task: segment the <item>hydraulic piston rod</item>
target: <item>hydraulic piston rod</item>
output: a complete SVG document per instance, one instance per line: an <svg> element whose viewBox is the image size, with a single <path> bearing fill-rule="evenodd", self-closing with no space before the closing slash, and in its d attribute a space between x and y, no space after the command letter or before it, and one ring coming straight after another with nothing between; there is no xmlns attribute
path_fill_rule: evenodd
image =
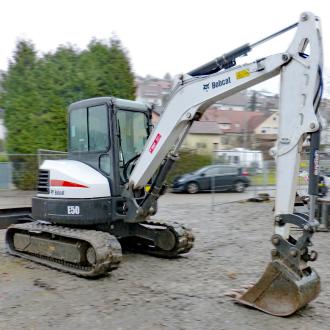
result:
<svg viewBox="0 0 330 330"><path fill-rule="evenodd" d="M247 43L229 52L224 54L217 58L187 73L190 75L195 76L208 75L219 71L223 69L227 69L231 67L236 65L236 59L239 57L244 56L254 48L260 45L265 42L270 40L284 33L285 33L294 28L297 27L298 23L295 23L256 42L252 44Z"/></svg>

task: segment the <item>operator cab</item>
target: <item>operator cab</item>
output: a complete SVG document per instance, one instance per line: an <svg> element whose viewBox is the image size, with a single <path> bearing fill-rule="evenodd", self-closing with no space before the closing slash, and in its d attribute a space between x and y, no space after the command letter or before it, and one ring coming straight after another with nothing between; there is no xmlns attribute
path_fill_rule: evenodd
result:
<svg viewBox="0 0 330 330"><path fill-rule="evenodd" d="M128 177L132 169L133 165L138 158L143 149L152 128L151 119L151 107L143 103L110 97L101 97L84 100L74 103L69 107L69 159L80 161L91 166L108 178L113 195L119 195L121 191L121 186L128 181Z"/></svg>

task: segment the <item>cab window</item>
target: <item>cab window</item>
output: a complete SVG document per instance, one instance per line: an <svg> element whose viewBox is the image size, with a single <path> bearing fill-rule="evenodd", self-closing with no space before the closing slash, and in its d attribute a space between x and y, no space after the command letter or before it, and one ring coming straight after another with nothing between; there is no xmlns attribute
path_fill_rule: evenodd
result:
<svg viewBox="0 0 330 330"><path fill-rule="evenodd" d="M109 125L106 105L100 105L87 108L75 109L70 112L70 150L74 152L89 152L87 151L98 152L107 151L109 148Z"/></svg>

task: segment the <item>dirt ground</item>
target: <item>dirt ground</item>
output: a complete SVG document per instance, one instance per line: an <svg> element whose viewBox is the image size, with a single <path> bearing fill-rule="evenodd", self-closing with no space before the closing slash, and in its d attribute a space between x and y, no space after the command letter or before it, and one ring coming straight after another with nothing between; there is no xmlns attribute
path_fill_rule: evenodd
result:
<svg viewBox="0 0 330 330"><path fill-rule="evenodd" d="M108 276L95 280L87 280L53 270L6 254L4 243L4 230L0 231L0 329L75 329L148 330L169 329L173 330L194 329L236 329L290 329L309 330L330 328L330 269L330 233L319 232L314 235L315 248L320 254L314 265L322 279L322 291L320 296L305 308L289 318L273 317L258 311L237 305L223 295L227 290L258 279L270 258L271 245L269 239L272 233L272 203L229 203L211 207L209 194L202 194L194 196L167 194L161 201L157 219L182 222L193 228L196 238L195 247L190 253L183 257L173 260L166 260L153 257L129 253L124 255L121 266ZM234 194L216 194L216 201L231 201Z"/></svg>

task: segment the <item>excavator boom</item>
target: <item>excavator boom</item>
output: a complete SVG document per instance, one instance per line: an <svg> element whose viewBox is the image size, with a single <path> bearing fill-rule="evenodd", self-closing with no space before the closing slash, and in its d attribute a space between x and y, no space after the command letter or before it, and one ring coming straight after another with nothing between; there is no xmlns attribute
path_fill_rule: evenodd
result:
<svg viewBox="0 0 330 330"><path fill-rule="evenodd" d="M236 58L247 53L254 47L270 38L266 38L252 45L246 44L178 78L175 86L158 124L151 135L129 179L127 198L131 200L129 209L131 222L152 214L154 207L154 201L161 195L166 175L176 159L176 154L193 121L199 119L207 108L216 101L227 97L279 74L281 78L279 116L280 120L277 144L275 150L275 155L277 166L277 191L275 207L275 232L271 240L274 246L272 253L272 260L260 280L243 294L237 292L232 295L237 302L254 307L270 314L281 316L290 315L315 298L320 293L320 280L317 274L307 263L316 259L316 251L307 251L311 244L311 238L319 223L314 218L315 203L317 192L318 159L320 128L317 113L322 91L322 37L319 18L307 11L301 15L299 22L271 36L272 37L293 28L297 28L296 33L287 51L259 59L252 63L236 66ZM310 199L310 214L294 213L294 207L298 170L302 145L308 134L311 138ZM146 185L159 167L160 169L145 200L138 205L134 201L134 191ZM300 237L296 239L289 234L294 227L300 231Z"/></svg>

